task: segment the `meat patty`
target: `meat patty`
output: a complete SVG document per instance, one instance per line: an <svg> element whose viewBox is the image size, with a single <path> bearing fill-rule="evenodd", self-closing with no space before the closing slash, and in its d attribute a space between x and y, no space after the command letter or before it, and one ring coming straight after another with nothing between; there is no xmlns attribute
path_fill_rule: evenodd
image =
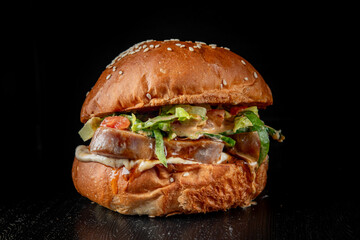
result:
<svg viewBox="0 0 360 240"><path fill-rule="evenodd" d="M236 142L235 146L229 149L228 152L229 153L234 156L239 158L247 160L247 161L256 162L259 157L260 153L260 140L257 132L246 132L244 133L234 134L232 137Z"/></svg>
<svg viewBox="0 0 360 240"><path fill-rule="evenodd" d="M155 144L154 140L145 136L128 131L120 130L112 128L104 127L99 127L96 131L94 135L90 144L90 151L97 154L106 156L111 157L123 159L152 159L154 152L155 148Z"/></svg>
<svg viewBox="0 0 360 240"><path fill-rule="evenodd" d="M224 147L223 143L210 140L206 139L200 139L198 140L164 140L164 144L167 152L167 156L178 157L189 160L192 160L203 163L213 163L219 160Z"/></svg>
<svg viewBox="0 0 360 240"><path fill-rule="evenodd" d="M146 136L128 131L104 127L99 127L95 133L90 144L90 151L96 154L117 158L134 159L156 159L155 148L155 140ZM189 160L205 163L213 163L219 160L224 147L223 143L207 139L191 140L168 140L164 139L164 143L167 157L178 157Z"/></svg>

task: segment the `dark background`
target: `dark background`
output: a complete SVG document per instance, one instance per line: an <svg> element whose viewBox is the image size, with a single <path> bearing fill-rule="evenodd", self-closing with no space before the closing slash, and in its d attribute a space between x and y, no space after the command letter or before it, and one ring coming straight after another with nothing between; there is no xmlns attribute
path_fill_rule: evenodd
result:
<svg viewBox="0 0 360 240"><path fill-rule="evenodd" d="M134 44L147 39L161 40L175 38L182 40L202 41L228 47L234 52L244 57L259 71L272 90L275 104L260 112L265 123L283 131L286 136L285 143L271 142L269 178L265 196L273 200L270 207L282 208L295 214L290 222L286 217L280 218L282 224L287 223L294 236L301 231L294 229L308 213L320 226L314 225L307 230L316 232L315 236L353 236L359 233L354 226L359 224L359 209L353 196L358 182L356 174L357 150L348 137L349 131L355 131L356 125L352 112L348 111L351 104L356 102L356 95L350 90L356 87L356 71L349 69L352 54L348 55L352 38L347 35L350 20L346 17L339 21L337 17L338 10L308 5L261 5L256 3L252 6L240 5L180 3L136 3L131 4L80 4L34 3L23 6L17 16L6 22L2 57L5 63L1 81L2 123L5 140L2 146L2 172L0 179L2 209L40 203L45 205L55 199L79 198L72 184L71 169L75 147L82 143L77 133L82 126L79 119L80 111L86 93L94 85L101 73L114 57ZM327 219L328 227L341 226L336 231L322 235L321 219Z"/></svg>

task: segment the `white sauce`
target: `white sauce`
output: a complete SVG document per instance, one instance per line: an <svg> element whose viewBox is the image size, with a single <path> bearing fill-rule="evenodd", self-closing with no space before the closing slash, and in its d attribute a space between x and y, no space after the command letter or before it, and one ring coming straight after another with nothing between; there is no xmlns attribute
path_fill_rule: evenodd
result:
<svg viewBox="0 0 360 240"><path fill-rule="evenodd" d="M226 153L222 152L220 158L220 160L215 163L217 164L221 164L231 159L231 156Z"/></svg>
<svg viewBox="0 0 360 240"><path fill-rule="evenodd" d="M148 160L142 159L138 160L120 159L103 156L91 153L88 148L88 147L83 145L79 145L76 149L75 154L76 158L80 161L87 162L96 162L115 168L119 168L124 166L123 172L128 174L130 169L137 165L138 165L138 171L141 172L154 167L156 165L162 163L158 160ZM199 162L191 161L187 160L177 157L170 157L166 159L168 164L202 164ZM215 164L220 164L225 162L232 157L222 151L220 160Z"/></svg>
<svg viewBox="0 0 360 240"><path fill-rule="evenodd" d="M79 145L76 149L75 154L76 158L80 161L87 162L96 162L115 168L119 168L123 166L122 175L126 175L130 173L129 170L133 168L134 166L139 165L137 170L141 172L152 168L156 165L162 163L158 160L148 160L142 159L138 160L120 159L112 158L99 155L91 153L85 145ZM250 169L251 177L251 189L254 194L256 191L256 187L255 183L257 162L247 162ZM187 160L177 157L171 157L167 159L167 164L201 164L203 163L192 161ZM219 160L214 164L219 164L226 163L227 160L231 159L231 156L226 153L222 152ZM184 175L188 176L189 173L184 173Z"/></svg>
<svg viewBox="0 0 360 240"><path fill-rule="evenodd" d="M123 166L129 170L133 167L129 160L127 159L119 159L107 157L91 153L87 147L88 146L83 145L79 145L75 150L75 154L76 158L80 161L87 162L97 162L115 168L119 168Z"/></svg>
<svg viewBox="0 0 360 240"><path fill-rule="evenodd" d="M123 172L129 174L129 170L138 164L138 171L141 172L154 167L157 164L161 164L160 160L150 160L142 159L136 160L122 159L107 157L91 153L87 147L83 145L79 145L75 151L75 156L79 161L86 162L97 162L105 165L110 167L117 168L124 166ZM166 159L168 164L202 164L199 162L191 161L187 160L177 157L170 157ZM223 152L221 154L220 160L215 163L220 164L225 162L231 158L231 156Z"/></svg>

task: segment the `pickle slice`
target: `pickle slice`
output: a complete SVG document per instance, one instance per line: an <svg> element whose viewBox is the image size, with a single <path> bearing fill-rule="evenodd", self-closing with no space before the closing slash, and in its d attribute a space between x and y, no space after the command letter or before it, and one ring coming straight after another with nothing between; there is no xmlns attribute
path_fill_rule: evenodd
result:
<svg viewBox="0 0 360 240"><path fill-rule="evenodd" d="M100 125L101 121L102 121L101 118L97 117L92 117L92 118L88 120L80 130L79 132L78 132L80 136L84 142L92 138L96 130Z"/></svg>

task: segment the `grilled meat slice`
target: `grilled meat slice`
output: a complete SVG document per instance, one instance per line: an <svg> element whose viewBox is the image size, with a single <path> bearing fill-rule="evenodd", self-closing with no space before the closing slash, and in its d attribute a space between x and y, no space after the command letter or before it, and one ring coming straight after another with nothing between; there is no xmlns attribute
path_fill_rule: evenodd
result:
<svg viewBox="0 0 360 240"><path fill-rule="evenodd" d="M155 143L154 139L135 133L128 131L104 127L99 127L95 133L90 145L90 151L96 154L117 158L132 159L156 159L155 150ZM219 160L224 147L223 143L207 139L191 140L168 140L164 139L164 143L167 157L178 157L189 160L205 163L213 163Z"/></svg>

